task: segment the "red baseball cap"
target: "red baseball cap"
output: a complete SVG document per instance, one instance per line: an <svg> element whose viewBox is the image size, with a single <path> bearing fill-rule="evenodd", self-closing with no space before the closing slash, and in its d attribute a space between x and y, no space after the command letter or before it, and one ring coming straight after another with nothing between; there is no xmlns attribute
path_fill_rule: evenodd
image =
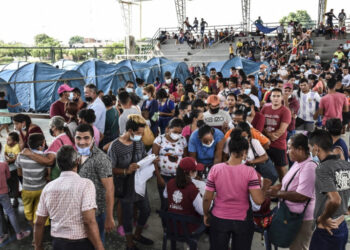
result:
<svg viewBox="0 0 350 250"><path fill-rule="evenodd" d="M203 171L204 169L204 165L199 163L197 163L195 159L191 157L186 157L182 159L179 164L179 167L185 171L185 172L194 171Z"/></svg>
<svg viewBox="0 0 350 250"><path fill-rule="evenodd" d="M293 84L288 82L286 83L284 83L283 86L284 90L286 88L291 88L289 89L293 90Z"/></svg>
<svg viewBox="0 0 350 250"><path fill-rule="evenodd" d="M220 104L220 100L218 96L216 95L210 95L207 99L207 104L212 104L210 105L216 106Z"/></svg>

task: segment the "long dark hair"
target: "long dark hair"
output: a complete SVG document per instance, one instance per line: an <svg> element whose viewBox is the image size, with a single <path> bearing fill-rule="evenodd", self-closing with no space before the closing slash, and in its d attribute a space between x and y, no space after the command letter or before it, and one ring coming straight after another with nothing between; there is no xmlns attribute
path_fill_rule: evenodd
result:
<svg viewBox="0 0 350 250"><path fill-rule="evenodd" d="M28 115L22 114L18 114L14 116L13 119L14 122L22 123L25 122L26 126L26 127L25 131L28 132L28 130L32 122L31 123L31 119Z"/></svg>
<svg viewBox="0 0 350 250"><path fill-rule="evenodd" d="M176 182L176 186L180 189L184 189L190 182L191 181L189 175L184 170L179 167L178 167L176 171L176 176L175 178Z"/></svg>

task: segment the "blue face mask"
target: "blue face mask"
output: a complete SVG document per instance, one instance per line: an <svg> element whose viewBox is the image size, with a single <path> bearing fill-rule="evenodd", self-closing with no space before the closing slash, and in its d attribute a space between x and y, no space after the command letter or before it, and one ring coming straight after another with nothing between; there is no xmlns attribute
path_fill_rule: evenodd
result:
<svg viewBox="0 0 350 250"><path fill-rule="evenodd" d="M90 151L90 147L82 148L81 148L76 145L78 152L79 155L84 156L88 156L92 153Z"/></svg>
<svg viewBox="0 0 350 250"><path fill-rule="evenodd" d="M143 100L148 100L149 98L149 96L147 95L143 95Z"/></svg>
<svg viewBox="0 0 350 250"><path fill-rule="evenodd" d="M251 89L245 89L244 92L244 94L249 95L251 93Z"/></svg>
<svg viewBox="0 0 350 250"><path fill-rule="evenodd" d="M320 160L317 155L313 155L312 151L311 153L310 151L310 155L312 158L312 160L318 163L320 163Z"/></svg>
<svg viewBox="0 0 350 250"><path fill-rule="evenodd" d="M126 88L126 90L128 93L132 93L133 92L133 88Z"/></svg>
<svg viewBox="0 0 350 250"><path fill-rule="evenodd" d="M299 84L299 80L295 80L294 84L295 82L295 84Z"/></svg>
<svg viewBox="0 0 350 250"><path fill-rule="evenodd" d="M141 140L142 138L142 136L140 135L132 135L134 136L130 136L130 139L135 142L137 142Z"/></svg>

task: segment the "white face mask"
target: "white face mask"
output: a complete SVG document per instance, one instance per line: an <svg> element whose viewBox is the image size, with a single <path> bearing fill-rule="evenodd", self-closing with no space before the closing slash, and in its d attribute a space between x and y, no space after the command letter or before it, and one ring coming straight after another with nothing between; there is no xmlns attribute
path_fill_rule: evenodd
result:
<svg viewBox="0 0 350 250"><path fill-rule="evenodd" d="M74 96L73 92L70 92L69 96L69 100L73 100Z"/></svg>
<svg viewBox="0 0 350 250"><path fill-rule="evenodd" d="M133 88L126 88L126 91L129 93L133 92Z"/></svg>
<svg viewBox="0 0 350 250"><path fill-rule="evenodd" d="M209 148L211 148L213 145L215 141L214 139L210 144L208 144L202 143L203 146Z"/></svg>
<svg viewBox="0 0 350 250"><path fill-rule="evenodd" d="M141 141L142 137L141 135L132 135L134 136L130 136L130 139L133 141L138 142L136 141Z"/></svg>
<svg viewBox="0 0 350 250"><path fill-rule="evenodd" d="M174 133L170 133L170 138L175 141L179 140L181 136L180 134Z"/></svg>
<svg viewBox="0 0 350 250"><path fill-rule="evenodd" d="M164 81L168 84L172 83L171 82L171 79L167 79Z"/></svg>

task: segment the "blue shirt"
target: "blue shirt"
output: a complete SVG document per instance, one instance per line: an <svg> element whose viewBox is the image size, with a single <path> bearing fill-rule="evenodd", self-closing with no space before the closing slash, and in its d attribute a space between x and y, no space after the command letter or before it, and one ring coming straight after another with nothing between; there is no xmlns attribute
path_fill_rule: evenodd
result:
<svg viewBox="0 0 350 250"><path fill-rule="evenodd" d="M194 131L190 137L188 147L188 151L191 152L195 152L197 155L197 160L198 162L206 165L207 164L213 164L214 162L215 150L217 143L221 141L224 137L224 134L218 129L214 128L215 132L214 133L214 142L212 146L210 148L203 146L201 141L198 136L198 128L195 132Z"/></svg>

